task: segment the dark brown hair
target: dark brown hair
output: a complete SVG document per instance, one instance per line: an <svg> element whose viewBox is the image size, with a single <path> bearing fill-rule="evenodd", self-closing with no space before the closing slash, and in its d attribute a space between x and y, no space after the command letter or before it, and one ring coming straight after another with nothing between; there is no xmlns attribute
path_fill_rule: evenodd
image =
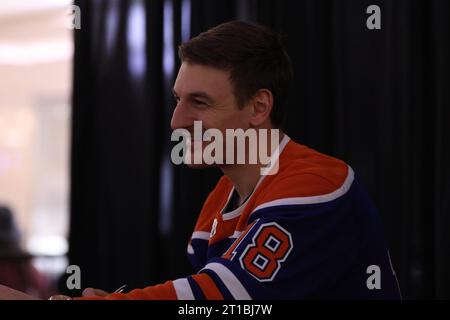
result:
<svg viewBox="0 0 450 320"><path fill-rule="evenodd" d="M209 66L230 72L230 78L238 105L241 109L256 93L260 89L269 89L274 97L274 105L270 116L272 124L276 127L280 126L283 119L284 105L293 74L291 61L281 42L280 35L263 26L240 21L231 21L217 26L193 38L179 47L179 57L182 62Z"/></svg>

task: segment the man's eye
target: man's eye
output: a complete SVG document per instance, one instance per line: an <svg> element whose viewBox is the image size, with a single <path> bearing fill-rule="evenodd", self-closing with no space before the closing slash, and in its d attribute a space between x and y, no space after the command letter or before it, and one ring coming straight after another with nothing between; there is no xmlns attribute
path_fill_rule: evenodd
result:
<svg viewBox="0 0 450 320"><path fill-rule="evenodd" d="M197 100L193 100L193 104L197 106L202 106L206 105L203 101Z"/></svg>

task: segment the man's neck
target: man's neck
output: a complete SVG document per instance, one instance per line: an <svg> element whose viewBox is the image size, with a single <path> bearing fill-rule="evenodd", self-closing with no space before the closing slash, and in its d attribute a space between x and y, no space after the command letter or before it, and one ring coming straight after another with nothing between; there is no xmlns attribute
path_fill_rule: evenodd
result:
<svg viewBox="0 0 450 320"><path fill-rule="evenodd" d="M254 190L261 176L261 168L265 167L268 165L258 164L238 164L234 165L227 165L220 168L224 174L230 179L239 195L239 206L243 203ZM279 139L279 144L285 135L281 131L280 130ZM270 145L265 149L271 151ZM269 139L267 144L270 144L270 139Z"/></svg>
<svg viewBox="0 0 450 320"><path fill-rule="evenodd" d="M252 193L257 184L260 177L260 165L255 164L253 165L240 165L226 166L221 168L223 172L232 182L236 190L239 195L239 206Z"/></svg>

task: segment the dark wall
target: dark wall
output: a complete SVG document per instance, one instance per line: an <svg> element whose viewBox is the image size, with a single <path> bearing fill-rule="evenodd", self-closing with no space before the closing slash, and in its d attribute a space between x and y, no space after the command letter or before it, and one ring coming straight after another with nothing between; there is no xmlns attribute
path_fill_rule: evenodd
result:
<svg viewBox="0 0 450 320"><path fill-rule="evenodd" d="M449 27L450 5L447 0L422 1L416 0L376 1L354 0L326 1L312 0L292 1L158 0L146 1L143 10L146 20L145 49L146 73L138 75L132 72L129 62L134 59L127 40L135 1L98 1L78 0L82 13L82 29L75 31L70 252L70 262L82 266L82 286L93 286L112 290L126 282L131 287L141 287L190 273L185 254L187 242L204 199L219 177L219 170L194 171L170 164L170 136L169 123L173 106L170 91L177 72L176 46L182 41L183 21L190 17L190 34L195 35L223 21L241 19L267 24L285 35L285 42L295 67L295 79L289 99L285 127L291 138L325 153L342 158L353 167L368 189L379 209L383 220L394 266L398 274L403 294L406 298L450 298L450 237L446 230L450 224L450 173L446 164L450 163L450 148L446 137L450 134L449 88ZM368 30L366 8L373 3L381 7L382 30ZM191 13L181 10L185 3L191 4Z"/></svg>

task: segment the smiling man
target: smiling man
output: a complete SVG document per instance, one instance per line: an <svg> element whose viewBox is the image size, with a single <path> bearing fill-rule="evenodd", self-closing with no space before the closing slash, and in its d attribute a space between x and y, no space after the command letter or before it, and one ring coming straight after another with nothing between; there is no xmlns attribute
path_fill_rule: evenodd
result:
<svg viewBox="0 0 450 320"><path fill-rule="evenodd" d="M195 122L200 121L204 130L215 129L225 137L227 130L255 131L269 137L276 133L277 140L257 138L258 148L266 144L272 155L271 168L276 166L277 170L261 175L261 168L268 163L235 162L206 164L188 164L194 168L216 165L225 173L205 201L187 249L188 256L197 274L162 284L134 290L126 294L118 293L108 294L98 290L86 289L84 299L399 299L400 294L377 213L350 166L340 160L323 154L291 140L280 128L288 88L292 78L292 66L277 34L262 26L235 21L222 24L194 38L180 46L179 53L182 64L173 89L176 105L171 123L172 129L194 134ZM247 160L251 149L255 147L254 142L245 144L244 152ZM195 148L191 144L187 151L194 158ZM234 161L239 157L239 152L232 146ZM213 142L201 140L201 147L205 148ZM226 142L222 151L226 153L231 151Z"/></svg>

